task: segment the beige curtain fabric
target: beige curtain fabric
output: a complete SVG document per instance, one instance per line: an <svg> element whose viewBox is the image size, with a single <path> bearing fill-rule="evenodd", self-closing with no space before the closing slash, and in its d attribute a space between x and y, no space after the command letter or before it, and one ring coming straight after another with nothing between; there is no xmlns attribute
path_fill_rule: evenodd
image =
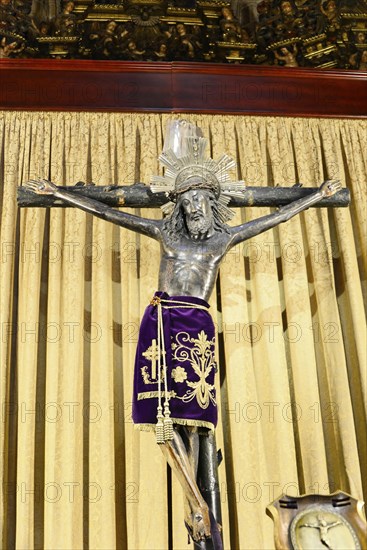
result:
<svg viewBox="0 0 367 550"><path fill-rule="evenodd" d="M139 321L157 285L159 250L156 243L74 209L16 209L16 187L35 175L69 186L81 179L101 185L149 182L152 175L162 172L157 160L162 147L165 125L173 116L150 114L40 113L0 112L1 228L1 472L4 481L2 499L2 542L4 548L165 550L187 548L181 489L174 478L170 484L164 459L151 434L135 431L131 419L132 376ZM341 489L362 500L366 481L366 382L364 284L366 277L366 122L359 120L327 120L262 117L187 115L210 138L210 152L215 159L225 152L237 159L237 177L254 186L291 186L296 182L315 187L327 178L338 178L351 190L352 202L348 209L312 209L232 250L224 260L211 304L218 337L220 416L216 439L225 459L219 468L225 549L273 549L273 527L264 507L281 494L326 493ZM236 211L235 225L268 213L270 208L249 208ZM161 212L143 209L137 214L157 218Z"/></svg>

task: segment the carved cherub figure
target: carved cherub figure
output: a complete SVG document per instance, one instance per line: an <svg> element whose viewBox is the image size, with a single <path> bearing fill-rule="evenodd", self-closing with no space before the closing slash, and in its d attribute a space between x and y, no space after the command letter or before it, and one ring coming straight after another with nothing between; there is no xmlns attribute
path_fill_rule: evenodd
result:
<svg viewBox="0 0 367 550"><path fill-rule="evenodd" d="M68 1L65 5L63 10L60 16L56 20L55 24L56 30L56 34L62 36L72 36L76 34L77 18L73 12L75 5L73 1Z"/></svg>
<svg viewBox="0 0 367 550"><path fill-rule="evenodd" d="M241 28L237 19L234 15L232 9L228 7L222 7L222 19L220 20L220 24L222 35L224 40L230 42L237 42L241 40Z"/></svg>
<svg viewBox="0 0 367 550"><path fill-rule="evenodd" d="M286 0L285 0L281 2L280 7L280 8L283 18L288 19L293 18L295 14L295 10L290 1Z"/></svg>
<svg viewBox="0 0 367 550"><path fill-rule="evenodd" d="M327 18L330 25L334 25L337 23L338 15L338 11L336 2L333 0L329 0L325 1L321 1L320 8L321 11L325 16Z"/></svg>
<svg viewBox="0 0 367 550"><path fill-rule="evenodd" d="M125 50L125 54L127 58L132 60L137 61L141 60L145 52L145 50L139 50L134 40L130 40L127 45L127 49Z"/></svg>
<svg viewBox="0 0 367 550"><path fill-rule="evenodd" d="M8 43L7 42L5 37L3 37L0 43L0 59L3 58L8 58L15 54L20 53L24 48L24 44L19 45L17 41L15 41Z"/></svg>
<svg viewBox="0 0 367 550"><path fill-rule="evenodd" d="M349 57L349 62L352 67L357 70L362 71L367 71L367 49L364 50L356 52Z"/></svg>
<svg viewBox="0 0 367 550"><path fill-rule="evenodd" d="M187 32L186 26L182 23L178 23L176 26L176 36L174 42L174 46L176 50L176 55L177 59L194 59L196 51L195 44L192 35Z"/></svg>
<svg viewBox="0 0 367 550"><path fill-rule="evenodd" d="M275 50L274 53L275 57L279 60L283 62L286 67L298 67L298 63L296 59L296 57L298 50L295 44L292 46L292 50L291 51L289 47L281 47L280 49L280 53Z"/></svg>
<svg viewBox="0 0 367 550"><path fill-rule="evenodd" d="M159 46L158 50L156 50L155 49L154 54L157 59L158 60L162 61L166 60L167 56L167 47L166 43L161 43Z"/></svg>

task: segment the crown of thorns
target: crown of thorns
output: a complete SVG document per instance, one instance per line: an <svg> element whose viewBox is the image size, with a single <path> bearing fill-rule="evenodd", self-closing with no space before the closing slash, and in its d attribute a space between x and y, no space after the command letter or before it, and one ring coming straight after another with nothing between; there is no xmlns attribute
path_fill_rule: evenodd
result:
<svg viewBox="0 0 367 550"><path fill-rule="evenodd" d="M164 152L159 156L159 160L165 168L164 176L152 176L151 189L153 193L164 192L170 200L161 207L165 215L170 215L174 208L178 196L187 191L194 189L206 189L213 192L217 200L220 220L224 223L228 221L234 216L234 212L227 206L232 197L237 196L241 197L244 190L244 181L231 181L228 171L235 168L235 161L225 153L217 162L204 154L208 142L206 138L198 137L186 137L187 152L185 156L179 157L170 149Z"/></svg>

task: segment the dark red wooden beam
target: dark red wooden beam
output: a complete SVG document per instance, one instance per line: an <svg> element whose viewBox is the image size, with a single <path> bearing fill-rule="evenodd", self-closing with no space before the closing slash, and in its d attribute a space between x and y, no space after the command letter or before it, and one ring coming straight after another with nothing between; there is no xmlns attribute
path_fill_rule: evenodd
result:
<svg viewBox="0 0 367 550"><path fill-rule="evenodd" d="M249 65L237 65L175 62L169 63L125 62L81 60L19 59L0 59L0 109L21 110L154 112L243 114L321 117L342 117L363 118L367 116L367 73L356 71L334 70L325 71L302 68L268 67Z"/></svg>

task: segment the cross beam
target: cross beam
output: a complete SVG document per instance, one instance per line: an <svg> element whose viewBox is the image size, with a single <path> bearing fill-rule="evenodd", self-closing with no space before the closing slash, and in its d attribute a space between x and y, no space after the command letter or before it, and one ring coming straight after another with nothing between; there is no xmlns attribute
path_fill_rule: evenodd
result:
<svg viewBox="0 0 367 550"><path fill-rule="evenodd" d="M128 186L106 186L84 185L80 182L74 186L68 186L66 190L77 195L97 200L111 207L144 208L158 208L169 200L164 193L152 193L149 185L138 183ZM282 206L316 192L316 188L311 188L299 186L287 187L250 187L244 187L242 197L233 197L229 203L229 207L275 206ZM23 187L18 187L18 207L69 207L62 200L46 195L38 195ZM350 203L350 191L344 188L331 197L323 199L311 207L347 207ZM60 185L60 189L66 188Z"/></svg>

